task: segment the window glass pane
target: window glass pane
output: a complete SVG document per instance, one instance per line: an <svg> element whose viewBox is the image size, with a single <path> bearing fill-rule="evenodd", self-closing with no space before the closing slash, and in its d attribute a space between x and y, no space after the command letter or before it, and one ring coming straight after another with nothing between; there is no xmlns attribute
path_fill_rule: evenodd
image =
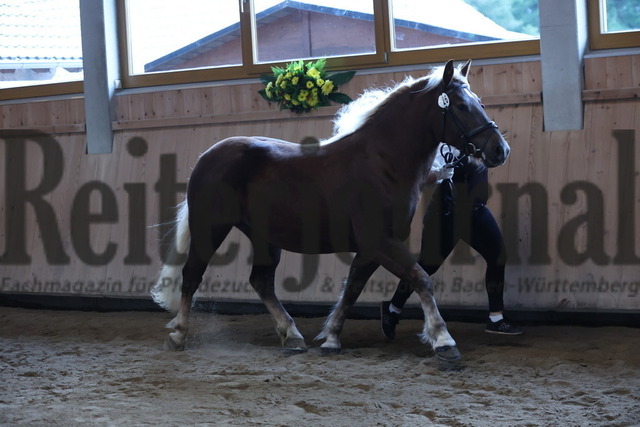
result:
<svg viewBox="0 0 640 427"><path fill-rule="evenodd" d="M640 30L640 2L637 0L606 0L604 9L606 16L604 20L604 27L603 32L615 32Z"/></svg>
<svg viewBox="0 0 640 427"><path fill-rule="evenodd" d="M396 50L479 42L528 40L539 37L538 0L391 0L391 11L393 23L394 45Z"/></svg>
<svg viewBox="0 0 640 427"><path fill-rule="evenodd" d="M129 46L130 70L132 74L208 67L238 65L242 63L240 37L239 14L239 0L129 0L126 4Z"/></svg>
<svg viewBox="0 0 640 427"><path fill-rule="evenodd" d="M18 87L44 83L66 82L82 80L82 55L79 4L78 0L9 0L0 3L0 88Z"/></svg>
<svg viewBox="0 0 640 427"><path fill-rule="evenodd" d="M311 1L254 0L255 19L254 32L257 62L285 61L294 59L354 55L376 53L372 0L321 0Z"/></svg>

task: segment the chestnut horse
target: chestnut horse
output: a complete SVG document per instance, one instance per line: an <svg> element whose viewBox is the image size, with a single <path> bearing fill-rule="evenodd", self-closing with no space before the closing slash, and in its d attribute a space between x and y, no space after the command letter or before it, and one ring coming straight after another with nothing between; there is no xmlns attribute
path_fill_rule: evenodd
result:
<svg viewBox="0 0 640 427"><path fill-rule="evenodd" d="M471 155L489 167L504 164L510 149L494 122L490 121L478 97L470 90L467 78L471 61L458 68L450 61L423 78L406 80L391 89L368 92L338 112L335 136L310 150L308 146L262 137L231 137L217 143L201 155L190 177L186 199L178 212L174 255L187 255L184 266L178 262L165 264L151 294L155 301L177 315L166 327L174 329L167 342L174 349L184 348L192 300L210 260L232 228L236 227L248 237L253 247L253 261L250 282L273 317L284 349L304 351L307 347L293 320L281 304L274 291L274 280L282 249L299 253L321 253L354 252L355 256L341 295L318 338L325 338L321 348L325 352L339 352L339 336L348 310L356 301L368 279L380 265L401 279L409 281L420 298L425 318L422 340L434 349L436 356L444 360L458 360L460 354L437 308L433 284L403 242L409 235L411 221L439 142L443 141Z"/></svg>

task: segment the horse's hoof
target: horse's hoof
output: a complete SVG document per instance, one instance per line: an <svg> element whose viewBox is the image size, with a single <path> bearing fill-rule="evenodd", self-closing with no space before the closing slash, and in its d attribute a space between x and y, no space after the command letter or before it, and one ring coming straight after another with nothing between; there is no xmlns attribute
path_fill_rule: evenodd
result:
<svg viewBox="0 0 640 427"><path fill-rule="evenodd" d="M446 362L450 362L458 360L462 357L459 351L456 346L442 346L434 348L435 355L438 359Z"/></svg>
<svg viewBox="0 0 640 427"><path fill-rule="evenodd" d="M186 348L184 342L180 343L176 343L171 337L168 337L165 341L164 346L166 350L175 351L182 351Z"/></svg>
<svg viewBox="0 0 640 427"><path fill-rule="evenodd" d="M283 347L286 352L290 354L301 353L306 352L308 349L306 344L303 339L297 338L290 338L283 343Z"/></svg>
<svg viewBox="0 0 640 427"><path fill-rule="evenodd" d="M324 356L330 356L337 355L341 353L341 349L339 348L322 347L320 348L321 352L321 355Z"/></svg>

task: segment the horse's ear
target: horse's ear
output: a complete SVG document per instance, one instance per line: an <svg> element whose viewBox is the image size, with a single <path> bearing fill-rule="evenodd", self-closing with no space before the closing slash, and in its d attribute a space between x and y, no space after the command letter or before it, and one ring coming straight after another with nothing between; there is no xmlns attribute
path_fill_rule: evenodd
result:
<svg viewBox="0 0 640 427"><path fill-rule="evenodd" d="M462 75L463 75L466 79L469 73L471 62L472 62L470 58L462 67L460 71Z"/></svg>
<svg viewBox="0 0 640 427"><path fill-rule="evenodd" d="M453 60L449 60L445 65L444 69L443 78L443 87L446 87L445 88L452 82L454 74L454 65Z"/></svg>

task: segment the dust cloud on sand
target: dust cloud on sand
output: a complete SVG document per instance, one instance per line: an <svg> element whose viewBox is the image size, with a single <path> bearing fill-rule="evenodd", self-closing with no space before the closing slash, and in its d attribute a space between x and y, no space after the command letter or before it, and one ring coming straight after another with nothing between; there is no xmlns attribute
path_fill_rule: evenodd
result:
<svg viewBox="0 0 640 427"><path fill-rule="evenodd" d="M269 315L228 316L198 313L192 319L191 337L184 352L173 352L162 349L169 314L142 312L103 313L0 308L0 425L173 425L380 426L444 425L448 426L521 425L640 425L640 328L605 327L529 326L522 338L486 335L481 324L448 322L449 328L464 356L461 362L450 366L436 360L426 346L419 342L420 320L401 321L395 341L385 342L376 320L347 320L342 337L343 353L335 356L322 356L313 338L321 329L323 318L297 318L298 327L312 347L308 353L289 355L282 352Z"/></svg>

